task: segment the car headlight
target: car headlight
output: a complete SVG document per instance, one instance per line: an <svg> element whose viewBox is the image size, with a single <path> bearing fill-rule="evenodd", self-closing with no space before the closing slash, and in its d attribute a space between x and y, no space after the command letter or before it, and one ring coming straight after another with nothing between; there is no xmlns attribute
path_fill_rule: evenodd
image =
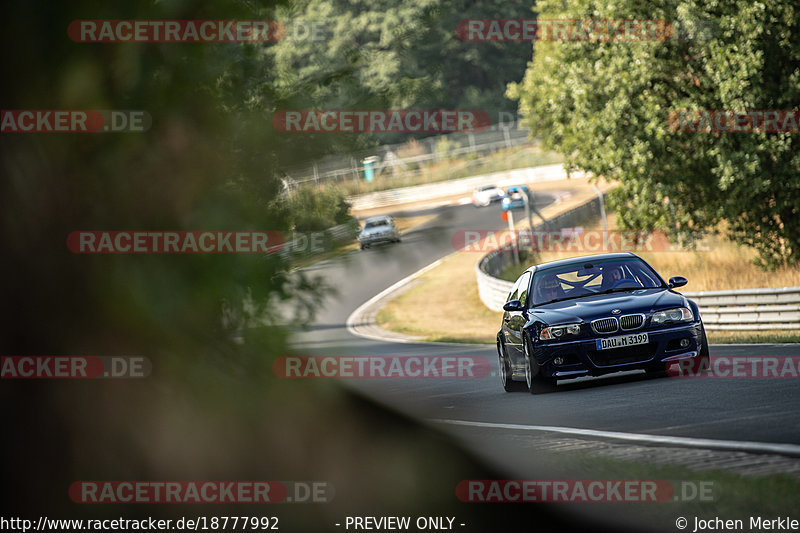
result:
<svg viewBox="0 0 800 533"><path fill-rule="evenodd" d="M653 315L651 323L654 325L661 325L670 323L690 321L693 319L692 311L685 307L680 307L656 312Z"/></svg>
<svg viewBox="0 0 800 533"><path fill-rule="evenodd" d="M552 340L561 339L572 336L577 336L580 332L581 326L578 322L574 324L567 324L542 328L540 335L540 340Z"/></svg>

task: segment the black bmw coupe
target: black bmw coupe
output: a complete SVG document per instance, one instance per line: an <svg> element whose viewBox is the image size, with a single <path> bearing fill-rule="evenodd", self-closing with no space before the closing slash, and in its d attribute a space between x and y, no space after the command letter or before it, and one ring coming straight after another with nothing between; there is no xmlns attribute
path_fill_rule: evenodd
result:
<svg viewBox="0 0 800 533"><path fill-rule="evenodd" d="M708 368L709 349L698 307L695 303L673 290L688 283L685 277L676 276L665 282L655 270L641 258L630 252L586 256L538 264L527 269L515 282L505 302L501 328L497 335L497 347L501 380L505 391L525 390L534 393L554 391L557 381L587 376L598 376L616 372L640 369L650 372L665 372L671 364L686 365L693 370Z"/></svg>

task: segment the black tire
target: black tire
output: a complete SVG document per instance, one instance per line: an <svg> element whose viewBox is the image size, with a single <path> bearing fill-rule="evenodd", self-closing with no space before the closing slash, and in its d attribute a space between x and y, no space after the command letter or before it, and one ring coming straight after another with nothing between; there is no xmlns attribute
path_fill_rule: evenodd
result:
<svg viewBox="0 0 800 533"><path fill-rule="evenodd" d="M693 369L695 373L704 372L708 371L710 367L710 353L707 338L704 328L701 322L702 339L700 352Z"/></svg>
<svg viewBox="0 0 800 533"><path fill-rule="evenodd" d="M527 337L523 337L523 348L525 356L526 382L527 389L530 394L539 394L555 392L557 389L557 383L554 379L541 376L540 368L534 357L531 357L529 347L529 341Z"/></svg>
<svg viewBox="0 0 800 533"><path fill-rule="evenodd" d="M497 344L499 374L504 390L507 392L514 392L527 390L527 386L526 383L522 382L513 381L510 363L504 347L498 339Z"/></svg>

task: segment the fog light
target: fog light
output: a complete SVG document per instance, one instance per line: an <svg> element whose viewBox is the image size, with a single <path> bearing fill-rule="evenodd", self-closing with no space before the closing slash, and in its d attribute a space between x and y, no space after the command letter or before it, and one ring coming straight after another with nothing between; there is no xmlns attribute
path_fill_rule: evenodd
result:
<svg viewBox="0 0 800 533"><path fill-rule="evenodd" d="M689 346L690 344L690 340L686 338L682 339L681 338L680 345L681 347L685 348Z"/></svg>
<svg viewBox="0 0 800 533"><path fill-rule="evenodd" d="M558 356L554 358L554 364L557 365L562 365L564 362L564 358L560 356Z"/></svg>

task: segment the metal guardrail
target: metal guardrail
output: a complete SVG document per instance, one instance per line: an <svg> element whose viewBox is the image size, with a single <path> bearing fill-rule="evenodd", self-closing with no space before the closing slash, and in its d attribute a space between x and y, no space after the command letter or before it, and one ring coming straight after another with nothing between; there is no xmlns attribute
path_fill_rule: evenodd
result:
<svg viewBox="0 0 800 533"><path fill-rule="evenodd" d="M717 291L693 292L682 293L687 297L693 299L700 307L705 327L709 330L724 330L728 331L745 330L791 330L800 331L800 287L786 287Z"/></svg>
<svg viewBox="0 0 800 533"><path fill-rule="evenodd" d="M513 283L490 275L483 270L482 265L484 261L493 259L492 255L502 253L499 251L493 251L482 259L476 266L476 274L479 296L481 300L490 310L498 312L503 310L502 308L513 285Z"/></svg>
<svg viewBox="0 0 800 533"><path fill-rule="evenodd" d="M328 249L335 243L352 240L356 238L360 230L359 224L355 221L340 225L318 232L303 233L300 237L273 247L267 249L268 252L276 253L284 259L319 253Z"/></svg>
<svg viewBox="0 0 800 533"><path fill-rule="evenodd" d="M782 287L716 291L686 292L682 294L696 302L699 306L705 329L710 330L728 331L791 330L800 331L800 287ZM513 253L509 247L491 252L482 258L476 266L476 276L479 296L484 304L492 311L502 311L502 307L514 283L496 277L502 269L513 261ZM591 202L587 203L563 214L552 220L560 227L567 225Z"/></svg>
<svg viewBox="0 0 800 533"><path fill-rule="evenodd" d="M459 132L429 137L416 142L417 155L402 157L395 154L409 149L409 143L379 146L345 155L331 155L308 164L287 168L285 178L292 186L312 182L318 184L328 181L362 180L364 169L363 159L370 156L378 156L379 162L374 169L379 176L384 171L394 173L398 171L403 175L414 175L423 172L418 166L422 164L460 156L468 153L480 155L515 146L531 144L529 130L512 121L504 124L497 124L485 131L470 133ZM442 140L447 141L440 146Z"/></svg>

